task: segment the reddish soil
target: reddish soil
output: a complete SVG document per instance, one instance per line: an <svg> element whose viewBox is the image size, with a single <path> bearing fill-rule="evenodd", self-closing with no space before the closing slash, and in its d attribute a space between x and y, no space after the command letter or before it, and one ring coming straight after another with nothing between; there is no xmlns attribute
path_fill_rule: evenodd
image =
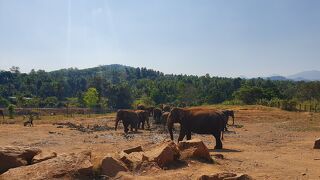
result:
<svg viewBox="0 0 320 180"><path fill-rule="evenodd" d="M212 156L216 154L223 154L226 159L217 159L216 164L208 164L195 161L189 161L188 164L178 164L168 170L163 170L151 167L149 171L136 172L134 176L142 176L155 177L159 179L195 179L204 174L213 174L219 172L223 172L246 173L256 179L320 179L320 150L313 149L313 145L315 140L320 137L320 113L290 112L283 111L276 109L257 106L228 107L227 108L236 110L236 125L229 127L230 132L225 134L224 145L224 149L219 151L213 150L215 143L213 136L207 135L197 135L195 134L191 137L201 139L208 147ZM152 126L151 130L141 130L137 133L131 133L125 136L121 125L117 132L113 130L114 124L114 114L92 117L90 118L85 116L65 119L59 116L55 118L47 117L42 117L42 120L34 120L34 127L24 127L21 120L5 120L15 122L15 124L0 124L0 146L22 145L38 147L44 150L52 150L58 153L75 152L86 150L92 150L93 162L97 167L102 157L108 153L113 153L131 147L141 145L146 149L169 138L169 136L162 126ZM76 124L82 124L85 130L89 124L90 129L95 125L101 125L94 130L102 130L91 132L83 132L62 126L64 128L56 128L60 125L52 125L58 122L70 122ZM226 107L211 106L207 108L226 108ZM174 139L177 140L177 133Z"/></svg>

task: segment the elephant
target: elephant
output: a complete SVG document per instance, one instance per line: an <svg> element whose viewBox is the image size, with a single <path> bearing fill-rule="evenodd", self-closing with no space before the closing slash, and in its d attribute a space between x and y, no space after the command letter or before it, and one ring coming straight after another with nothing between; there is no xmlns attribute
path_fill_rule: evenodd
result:
<svg viewBox="0 0 320 180"><path fill-rule="evenodd" d="M215 149L222 149L221 137L225 122L226 117L224 114L217 111L201 109L193 109L177 108L173 108L168 116L167 125L171 140L173 140L173 134L172 130L174 123L180 123L180 131L179 135L178 142L183 140L186 135L188 140L192 139L191 138L191 133L204 134L212 134L216 140L216 144Z"/></svg>
<svg viewBox="0 0 320 180"><path fill-rule="evenodd" d="M149 107L145 109L149 112L149 117L153 117L153 112L155 108L153 107Z"/></svg>
<svg viewBox="0 0 320 180"><path fill-rule="evenodd" d="M171 108L169 105L162 105L162 111L165 112L170 112Z"/></svg>
<svg viewBox="0 0 320 180"><path fill-rule="evenodd" d="M139 110L146 110L146 107L144 105L140 104L137 106L138 111Z"/></svg>
<svg viewBox="0 0 320 180"><path fill-rule="evenodd" d="M33 115L31 114L30 113L29 118L28 120L24 122L24 126L25 126L29 125L30 127L33 126Z"/></svg>
<svg viewBox="0 0 320 180"><path fill-rule="evenodd" d="M124 132L127 133L128 133L129 130L128 127L130 124L131 130L132 132L134 127L135 131L137 131L139 120L137 113L133 110L118 110L117 112L115 126L115 130L117 130L117 127L120 120L122 120L124 128Z"/></svg>
<svg viewBox="0 0 320 180"><path fill-rule="evenodd" d="M145 110L136 110L135 112L137 113L139 120L138 127L139 129L141 124L142 125L142 129L144 129L145 122L147 122L148 129L149 127L150 129L149 118L149 112Z"/></svg>
<svg viewBox="0 0 320 180"><path fill-rule="evenodd" d="M170 113L171 112L163 112L161 118L161 123L165 125L167 124L167 120Z"/></svg>
<svg viewBox="0 0 320 180"><path fill-rule="evenodd" d="M0 110L0 114L3 118L3 121L5 119L3 110Z"/></svg>
<svg viewBox="0 0 320 180"><path fill-rule="evenodd" d="M234 125L234 111L232 110L223 110L222 112L226 117L226 119L227 117L226 122L224 130L227 131L228 131L227 126L229 117L231 116L233 119L233 124L231 125Z"/></svg>
<svg viewBox="0 0 320 180"><path fill-rule="evenodd" d="M158 108L155 108L153 111L153 117L156 123L160 123L161 120L162 110Z"/></svg>

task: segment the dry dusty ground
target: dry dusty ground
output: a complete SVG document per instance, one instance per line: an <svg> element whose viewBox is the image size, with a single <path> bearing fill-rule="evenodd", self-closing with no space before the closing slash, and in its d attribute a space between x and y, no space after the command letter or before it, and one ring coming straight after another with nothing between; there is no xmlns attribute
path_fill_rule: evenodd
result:
<svg viewBox="0 0 320 180"><path fill-rule="evenodd" d="M137 172L136 176L149 176L156 177L160 179L195 179L203 174L213 174L217 172L226 172L245 173L250 175L256 179L320 179L320 150L313 149L314 140L320 137L320 113L290 112L282 111L277 109L258 106L225 107L211 106L207 108L227 108L236 110L236 126L229 126L230 132L225 135L224 146L225 149L218 151L213 150L215 143L214 139L211 135L206 136L192 135L193 138L197 137L204 141L210 150L210 154L224 154L225 160L219 160L214 164L207 164L194 161L190 161L188 165L183 164L172 169L166 170L151 169L146 172ZM113 130L114 124L114 115L110 114L104 116L67 118L59 117L43 117L42 120L34 120L35 127L23 127L21 120L15 120L15 124L6 124L0 125L0 146L15 145L22 145L35 146L45 150L52 150L58 153L75 152L89 149L92 150L94 164L97 164L104 155L108 153L113 153L131 147L141 145L146 149L151 146L164 140L169 138L168 134L160 127L153 126L150 130L140 130L140 132L131 134L124 136L122 126L116 131ZM96 124L111 127L90 133L73 130L66 127L62 128L57 128L58 125L51 125L55 122L70 122L87 126Z"/></svg>

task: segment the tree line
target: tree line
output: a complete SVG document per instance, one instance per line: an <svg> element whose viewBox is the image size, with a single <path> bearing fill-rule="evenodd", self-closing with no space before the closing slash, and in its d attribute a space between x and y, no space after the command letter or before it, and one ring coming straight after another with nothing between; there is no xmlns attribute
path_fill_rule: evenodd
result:
<svg viewBox="0 0 320 180"><path fill-rule="evenodd" d="M75 68L65 69L49 72L42 70L32 70L28 73L21 73L18 67L13 67L8 71L0 71L0 107L6 107L13 105L20 107L32 107L36 108L49 107L55 108L64 107L89 107L98 110L113 110L117 109L130 108L139 104L143 104L151 106L156 106L162 104L171 104L177 106L193 106L197 105L222 103L227 104L259 104L266 105L290 103L295 107L300 103L320 101L320 82L314 81L312 82L276 81L260 78L249 79L235 78L213 77L207 74L203 76L164 74L160 72L145 68L136 68L120 65L108 65L80 70Z"/></svg>

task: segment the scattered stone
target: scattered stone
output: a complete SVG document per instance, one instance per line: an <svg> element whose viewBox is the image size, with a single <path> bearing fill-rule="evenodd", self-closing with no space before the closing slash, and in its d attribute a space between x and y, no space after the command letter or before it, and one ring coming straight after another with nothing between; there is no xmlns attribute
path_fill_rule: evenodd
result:
<svg viewBox="0 0 320 180"><path fill-rule="evenodd" d="M79 132L92 133L98 131L103 131L112 130L113 128L106 126L96 125L98 124L93 125L92 127L88 125L89 126L85 127L84 126L80 124L80 125L75 124L70 122L65 122L67 123L53 123L53 125L57 125L57 129L58 127L62 127L66 126L66 127L71 129L81 131Z"/></svg>
<svg viewBox="0 0 320 180"><path fill-rule="evenodd" d="M133 180L155 180L158 178L143 176L135 176L127 172L119 172L115 178L113 179L118 179Z"/></svg>
<svg viewBox="0 0 320 180"><path fill-rule="evenodd" d="M192 158L199 159L203 159L209 162L213 162L213 160L211 157L208 149L203 142L199 139L191 139L193 140L183 141L178 144L178 149L180 150L182 159Z"/></svg>
<svg viewBox="0 0 320 180"><path fill-rule="evenodd" d="M127 172L128 170L129 169L125 166L126 165L112 156L111 155L107 155L102 161L101 168L101 174L109 177L113 177L117 175L117 173L121 172L122 171Z"/></svg>
<svg viewBox="0 0 320 180"><path fill-rule="evenodd" d="M41 153L33 157L32 162L32 164L40 163L40 162L51 159L57 157L57 153L55 152L41 152Z"/></svg>
<svg viewBox="0 0 320 180"><path fill-rule="evenodd" d="M163 168L169 164L170 163L180 158L180 153L176 145L173 141L165 141L167 142L163 142L160 146L156 147L152 150L148 151L144 153L145 159L146 160L150 162L155 162L157 163L159 167Z"/></svg>
<svg viewBox="0 0 320 180"><path fill-rule="evenodd" d="M254 179L250 176L246 174L241 174L239 175L238 175L234 177L225 178L224 180L252 180Z"/></svg>
<svg viewBox="0 0 320 180"><path fill-rule="evenodd" d="M314 149L320 149L320 138L316 140L314 144Z"/></svg>
<svg viewBox="0 0 320 180"><path fill-rule="evenodd" d="M214 154L213 156L218 159L224 159L224 155L222 154Z"/></svg>
<svg viewBox="0 0 320 180"><path fill-rule="evenodd" d="M26 147L14 146L9 146L5 147L0 147L0 174L5 172L11 168L14 168L22 166L30 165L32 161L33 157L42 152L41 151L41 150L37 148Z"/></svg>
<svg viewBox="0 0 320 180"><path fill-rule="evenodd" d="M218 174L210 175L203 175L198 178L198 180L253 180L253 178L248 175L244 174L236 175L238 174L230 173L216 173Z"/></svg>
<svg viewBox="0 0 320 180"><path fill-rule="evenodd" d="M27 166L11 169L5 173L0 176L0 179L10 179L14 180L29 179L35 180L52 179L92 179L93 177L92 168L93 166L91 162L91 151L85 151L80 153L75 154L75 153L59 155L58 157L51 159L35 164Z"/></svg>
<svg viewBox="0 0 320 180"><path fill-rule="evenodd" d="M141 146L137 146L139 147L130 148L122 151L128 154L135 152L142 152L143 151Z"/></svg>

